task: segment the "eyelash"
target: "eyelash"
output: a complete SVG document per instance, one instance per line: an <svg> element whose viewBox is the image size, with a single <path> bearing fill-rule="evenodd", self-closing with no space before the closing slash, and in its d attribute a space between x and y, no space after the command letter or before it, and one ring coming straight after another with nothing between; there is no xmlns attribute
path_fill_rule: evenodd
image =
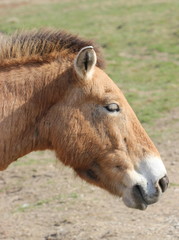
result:
<svg viewBox="0 0 179 240"><path fill-rule="evenodd" d="M119 112L120 110L120 109L119 105L115 103L110 103L112 104L109 104L105 106L104 106L107 111L114 113L115 112Z"/></svg>

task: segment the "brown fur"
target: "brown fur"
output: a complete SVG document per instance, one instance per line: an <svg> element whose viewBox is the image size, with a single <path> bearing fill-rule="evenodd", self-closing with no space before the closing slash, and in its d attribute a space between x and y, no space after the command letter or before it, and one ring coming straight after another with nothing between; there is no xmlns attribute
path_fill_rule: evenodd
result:
<svg viewBox="0 0 179 240"><path fill-rule="evenodd" d="M120 195L118 186L127 170L132 169L147 155L158 155L158 152L137 119L122 93L109 77L101 70L103 63L99 49L95 47L98 60L94 72L93 78L83 81L79 80L74 68L74 58L82 47L89 45L95 45L91 42L82 40L72 35L59 31L42 30L19 33L8 37L2 38L0 44L0 110L0 127L1 131L0 146L0 170L4 169L12 162L32 151L37 150L51 149L55 151L58 157L63 163L72 167L81 177L90 182L104 188L113 193ZM111 116L104 111L104 106L112 102L117 102L121 109L121 113L116 117Z"/></svg>

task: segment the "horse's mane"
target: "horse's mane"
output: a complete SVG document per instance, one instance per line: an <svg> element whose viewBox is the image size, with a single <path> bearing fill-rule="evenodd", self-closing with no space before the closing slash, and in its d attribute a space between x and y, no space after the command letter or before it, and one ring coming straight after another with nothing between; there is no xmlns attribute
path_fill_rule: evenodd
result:
<svg viewBox="0 0 179 240"><path fill-rule="evenodd" d="M16 65L34 62L49 62L61 56L64 58L69 59L68 55L75 56L79 52L81 48L91 45L93 46L96 52L98 61L97 62L97 67L104 68L104 60L101 53L100 49L94 42L89 40L85 40L76 36L63 31L48 29L41 29L37 30L25 31L17 32L10 36L3 34L0 35L0 66Z"/></svg>

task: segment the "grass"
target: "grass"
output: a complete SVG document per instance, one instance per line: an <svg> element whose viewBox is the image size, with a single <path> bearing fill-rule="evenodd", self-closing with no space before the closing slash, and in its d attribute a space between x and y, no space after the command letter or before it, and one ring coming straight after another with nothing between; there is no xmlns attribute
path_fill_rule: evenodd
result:
<svg viewBox="0 0 179 240"><path fill-rule="evenodd" d="M179 0L148 0L144 1L140 0L127 1L121 0L101 0L97 1L93 0L87 1L81 0L73 1L71 0L67 1L63 0L58 2L20 6L20 7L5 9L0 9L0 30L10 33L18 29L27 29L38 28L46 26L64 29L82 36L95 39L103 48L108 64L106 71L110 76L124 91L129 102L137 114L141 122L147 125L151 125L154 120L161 117L172 109L178 106L178 97L179 79L178 75L179 71L179 46L178 42L179 36L178 24L179 18Z"/></svg>

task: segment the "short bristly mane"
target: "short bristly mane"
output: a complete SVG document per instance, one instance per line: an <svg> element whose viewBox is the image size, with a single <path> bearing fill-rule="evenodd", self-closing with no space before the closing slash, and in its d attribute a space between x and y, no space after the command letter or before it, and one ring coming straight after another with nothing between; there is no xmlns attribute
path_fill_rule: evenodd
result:
<svg viewBox="0 0 179 240"><path fill-rule="evenodd" d="M79 52L81 48L91 45L93 46L97 54L98 59L97 64L98 67L103 68L104 66L104 61L100 49L94 42L89 40L85 40L76 36L63 31L54 30L50 29L39 29L41 30L36 30L17 32L10 36L6 35L0 35L0 66L18 65L20 64L40 62L49 62L61 56L62 56L68 59L70 57L67 55L75 55Z"/></svg>

